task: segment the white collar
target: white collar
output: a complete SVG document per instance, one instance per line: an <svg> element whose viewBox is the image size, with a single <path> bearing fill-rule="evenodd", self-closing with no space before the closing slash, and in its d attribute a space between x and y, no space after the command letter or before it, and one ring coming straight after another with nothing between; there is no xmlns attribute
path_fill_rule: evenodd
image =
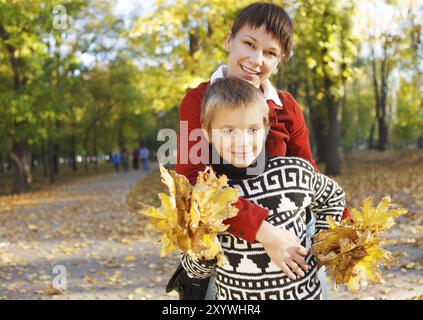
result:
<svg viewBox="0 0 423 320"><path fill-rule="evenodd" d="M267 79L262 83L261 87L264 96L266 100L271 100L276 104L281 107L283 106L276 89L274 88L269 79ZM215 70L211 76L210 81L212 83L217 80L217 79L222 78L226 75L227 65L221 65Z"/></svg>

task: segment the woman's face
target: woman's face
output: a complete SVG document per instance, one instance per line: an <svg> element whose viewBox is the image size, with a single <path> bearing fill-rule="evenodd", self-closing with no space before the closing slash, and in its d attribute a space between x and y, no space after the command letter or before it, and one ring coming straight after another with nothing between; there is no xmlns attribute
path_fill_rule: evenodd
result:
<svg viewBox="0 0 423 320"><path fill-rule="evenodd" d="M247 23L239 30L235 36L228 35L227 46L229 50L229 63L227 75L236 77L244 80L259 88L262 82L270 77L272 73L277 67L281 59L281 48L278 40L270 34L266 32L264 26L257 28L251 28Z"/></svg>

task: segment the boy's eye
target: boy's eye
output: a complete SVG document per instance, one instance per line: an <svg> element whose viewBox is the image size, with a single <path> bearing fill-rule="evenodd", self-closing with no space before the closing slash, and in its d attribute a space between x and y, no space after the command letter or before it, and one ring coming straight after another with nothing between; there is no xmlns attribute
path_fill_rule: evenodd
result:
<svg viewBox="0 0 423 320"><path fill-rule="evenodd" d="M251 134L257 134L259 129L257 128L251 128L247 131Z"/></svg>
<svg viewBox="0 0 423 320"><path fill-rule="evenodd" d="M230 135L235 131L233 129L223 129L222 132L222 134L226 135Z"/></svg>

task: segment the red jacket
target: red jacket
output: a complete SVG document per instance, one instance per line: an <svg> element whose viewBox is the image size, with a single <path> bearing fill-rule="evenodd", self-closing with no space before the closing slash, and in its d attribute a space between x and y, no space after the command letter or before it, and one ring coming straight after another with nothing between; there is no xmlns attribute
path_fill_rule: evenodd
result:
<svg viewBox="0 0 423 320"><path fill-rule="evenodd" d="M277 106L272 100L268 100L269 110L270 129L266 143L266 153L270 156L293 156L300 157L309 161L318 172L317 167L313 160L309 142L308 130L301 110L294 98L290 93L283 91L279 91L278 93L284 107ZM189 135L192 130L200 128L201 101L209 82L205 82L200 84L197 88L191 90L186 94L181 103L179 113L179 119L180 123L178 141L178 155L176 167L176 172L182 174L188 178L192 185L195 183L198 172L205 168L205 164L195 164L189 163L189 158L186 154L182 154L190 151L193 146L196 145L199 139L195 141L189 141ZM256 234L263 221L267 218L268 210L262 207L240 197L235 205L239 210L237 216L226 220L225 223L230 224L228 231L238 237L242 238L251 243L255 241ZM182 121L188 121L188 130L181 126ZM349 215L348 210L345 210L344 217ZM181 146L188 146L188 150L184 147L181 153Z"/></svg>

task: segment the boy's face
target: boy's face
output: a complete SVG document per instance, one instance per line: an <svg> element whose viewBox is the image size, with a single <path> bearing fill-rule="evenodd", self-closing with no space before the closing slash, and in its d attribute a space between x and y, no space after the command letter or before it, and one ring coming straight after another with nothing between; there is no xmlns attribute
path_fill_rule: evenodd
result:
<svg viewBox="0 0 423 320"><path fill-rule="evenodd" d="M265 128L262 108L251 107L246 110L240 109L223 108L215 113L210 125L209 137L210 141L223 159L235 167L240 168L246 168L255 160L262 150L265 139Z"/></svg>

